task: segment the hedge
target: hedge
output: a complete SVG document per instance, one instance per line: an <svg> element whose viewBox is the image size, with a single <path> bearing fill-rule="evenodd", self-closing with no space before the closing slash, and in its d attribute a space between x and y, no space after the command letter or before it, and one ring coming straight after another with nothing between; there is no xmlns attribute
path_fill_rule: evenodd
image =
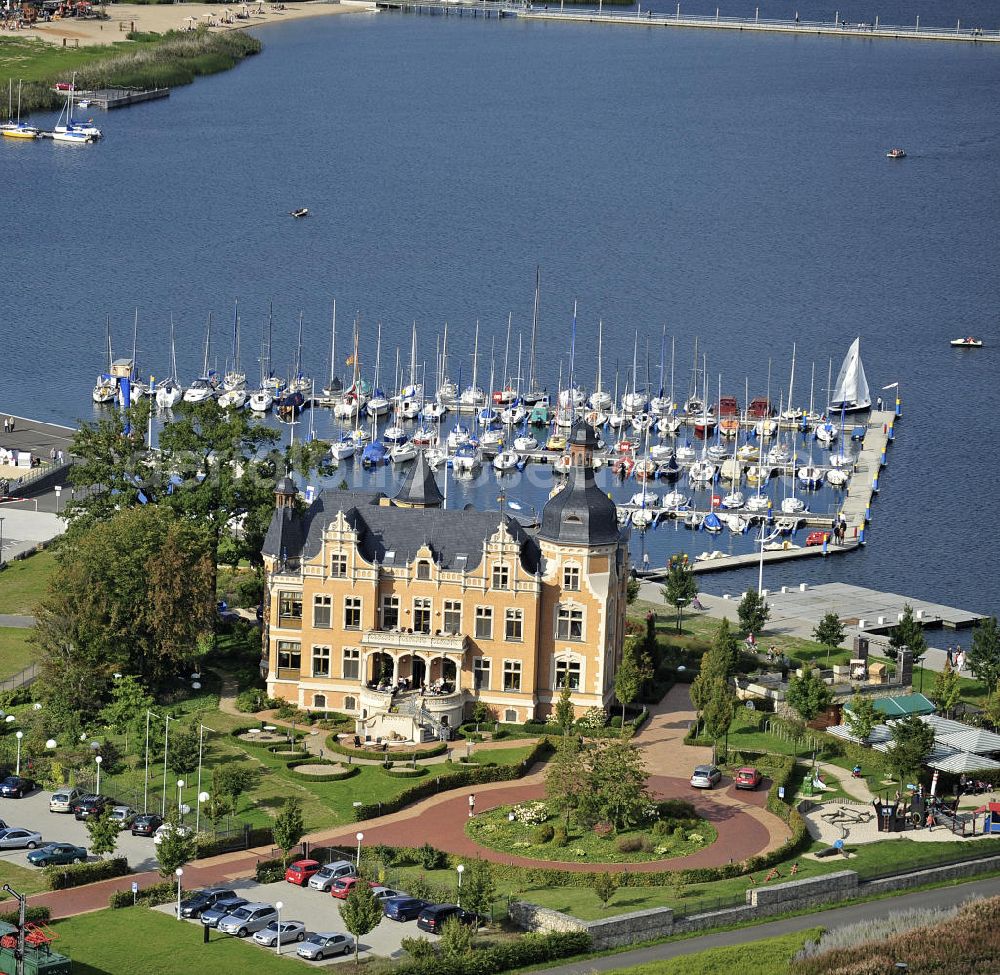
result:
<svg viewBox="0 0 1000 975"><path fill-rule="evenodd" d="M286 868L281 859L257 861L255 872L255 879L257 883L272 883L284 880Z"/></svg>
<svg viewBox="0 0 1000 975"><path fill-rule="evenodd" d="M50 921L51 917L51 908L44 906L27 906L25 919L26 923L46 923ZM11 912L0 913L0 923L8 924L16 927L20 923L18 911L9 911Z"/></svg>
<svg viewBox="0 0 1000 975"><path fill-rule="evenodd" d="M331 734L326 741L327 747L335 753L353 758L365 759L369 760L383 756L393 761L410 761L436 757L446 753L449 747L446 742L439 742L430 748L406 752L394 751L380 751L377 747L365 749L360 749L340 744L336 735Z"/></svg>
<svg viewBox="0 0 1000 975"><path fill-rule="evenodd" d="M414 803L442 791L496 782L517 780L538 760L550 754L554 749L548 738L538 741L521 764L490 767L462 768L446 776L438 777L405 790L394 798L378 803L367 803L354 807L355 822L398 811Z"/></svg>
<svg viewBox="0 0 1000 975"><path fill-rule="evenodd" d="M118 909L131 907L135 904L153 906L170 902L176 898L177 889L175 884L170 881L165 881L142 888L134 896L131 890L122 890L113 892L109 899L109 908Z"/></svg>
<svg viewBox="0 0 1000 975"><path fill-rule="evenodd" d="M62 890L126 875L131 872L126 857L117 857L111 859L72 865L46 867L44 871L49 890Z"/></svg>
<svg viewBox="0 0 1000 975"><path fill-rule="evenodd" d="M545 934L523 934L514 940L494 943L459 957L451 957L439 954L423 958L409 958L395 963L392 968L393 975L490 975L590 952L592 945L590 934L580 931Z"/></svg>
<svg viewBox="0 0 1000 975"><path fill-rule="evenodd" d="M297 759L287 762L286 767L289 773L299 779L314 782L329 782L345 780L359 773L361 766L349 766L340 771L315 775L296 771L298 766L307 765L328 765L333 764L327 760L310 756L309 758L303 760Z"/></svg>
<svg viewBox="0 0 1000 975"><path fill-rule="evenodd" d="M239 737L254 729L259 729L260 724L237 727L230 732L231 737L237 740L239 745L269 751L278 748L287 746L287 737L285 742L265 741L259 741L252 739L244 739ZM299 742L304 738L303 734L297 731L293 735L290 729L279 729L284 735L291 736L294 742Z"/></svg>
<svg viewBox="0 0 1000 975"><path fill-rule="evenodd" d="M420 766L416 768L387 768L384 766L379 766L387 776L398 778L415 778L424 776L428 774L429 768L425 766Z"/></svg>

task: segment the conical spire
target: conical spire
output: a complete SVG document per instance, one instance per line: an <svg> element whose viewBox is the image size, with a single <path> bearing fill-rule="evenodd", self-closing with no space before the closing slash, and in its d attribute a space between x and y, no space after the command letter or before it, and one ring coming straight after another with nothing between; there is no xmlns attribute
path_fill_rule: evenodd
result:
<svg viewBox="0 0 1000 975"><path fill-rule="evenodd" d="M395 505L401 507L418 508L441 507L443 503L443 497L432 471L427 463L424 451L420 450L403 483L394 500Z"/></svg>

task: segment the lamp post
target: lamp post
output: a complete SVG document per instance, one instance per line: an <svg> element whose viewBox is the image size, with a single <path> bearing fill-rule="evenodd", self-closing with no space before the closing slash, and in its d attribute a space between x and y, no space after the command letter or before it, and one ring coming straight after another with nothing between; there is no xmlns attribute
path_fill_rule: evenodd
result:
<svg viewBox="0 0 1000 975"><path fill-rule="evenodd" d="M458 885L457 906L461 907L461 897L462 879L465 868L463 864L458 864L456 868L458 879Z"/></svg>
<svg viewBox="0 0 1000 975"><path fill-rule="evenodd" d="M197 787L198 803L196 809L196 833L200 823L200 810L202 791L202 769L203 747L203 734L205 730L211 731L212 729L206 729L204 725L199 722L199 743L198 764Z"/></svg>
<svg viewBox="0 0 1000 975"><path fill-rule="evenodd" d="M95 756L96 772L96 785L95 792L98 796L100 793L100 778L101 764L103 760L101 755Z"/></svg>
<svg viewBox="0 0 1000 975"><path fill-rule="evenodd" d="M283 902L279 900L275 904L277 915L277 927L275 945L275 950L276 954L280 955L281 943L281 911L284 906Z"/></svg>
<svg viewBox="0 0 1000 975"><path fill-rule="evenodd" d="M4 517L0 515L0 566L2 566L4 561L3 558L3 527Z"/></svg>
<svg viewBox="0 0 1000 975"><path fill-rule="evenodd" d="M144 794L143 811L145 814L148 810L149 761L149 741L150 719L151 713L149 709L146 710L146 730L145 753L144 786Z"/></svg>
<svg viewBox="0 0 1000 975"><path fill-rule="evenodd" d="M167 773L168 751L169 723L171 719L169 715L165 715L164 759L163 762L163 782L161 804L161 818L165 818L166 812L165 806L166 804L166 781Z"/></svg>
<svg viewBox="0 0 1000 975"><path fill-rule="evenodd" d="M18 730L15 736L17 740L16 775L20 775L21 747L21 742L23 738L23 731Z"/></svg>
<svg viewBox="0 0 1000 975"><path fill-rule="evenodd" d="M200 810L203 803L207 802L210 798L210 793L200 790L197 796L196 817L196 827L195 832L198 833L200 829Z"/></svg>
<svg viewBox="0 0 1000 975"><path fill-rule="evenodd" d="M357 845L356 868L360 874L360 862L361 846L364 836L363 832L357 832L356 835Z"/></svg>
<svg viewBox="0 0 1000 975"><path fill-rule="evenodd" d="M178 779L177 784L178 796L177 801L178 817L180 821L183 816L182 809L183 802L182 801L183 789L185 785L185 781L182 779Z"/></svg>
<svg viewBox="0 0 1000 975"><path fill-rule="evenodd" d="M177 919L182 921L181 910L181 879L184 873L183 868L179 867L175 871L175 875L177 879Z"/></svg>

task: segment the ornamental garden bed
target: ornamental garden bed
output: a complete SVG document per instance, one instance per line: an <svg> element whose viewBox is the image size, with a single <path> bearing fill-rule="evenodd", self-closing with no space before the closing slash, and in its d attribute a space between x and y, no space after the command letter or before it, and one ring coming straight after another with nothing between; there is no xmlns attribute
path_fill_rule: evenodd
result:
<svg viewBox="0 0 1000 975"><path fill-rule="evenodd" d="M477 843L494 850L533 859L558 862L601 863L630 863L660 861L686 856L708 846L717 839L717 832L711 824L697 816L694 808L685 802L675 800L654 805L648 825L634 829L614 832L608 824L596 824L592 829L571 818L567 830L564 817L541 801L500 807L470 819L466 825L466 834Z"/></svg>

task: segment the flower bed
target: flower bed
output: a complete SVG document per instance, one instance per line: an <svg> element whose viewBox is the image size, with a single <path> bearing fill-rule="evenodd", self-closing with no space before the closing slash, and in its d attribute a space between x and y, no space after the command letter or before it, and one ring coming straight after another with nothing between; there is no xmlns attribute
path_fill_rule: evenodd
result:
<svg viewBox="0 0 1000 975"><path fill-rule="evenodd" d="M565 829L564 819L555 812L550 813L544 802L530 802L514 806L499 807L470 819L466 825L466 835L487 848L533 859L564 862L605 863L633 863L666 860L685 856L708 846L717 839L717 831L703 819L663 819L645 829L618 833L581 827L571 820L569 831Z"/></svg>
<svg viewBox="0 0 1000 975"><path fill-rule="evenodd" d="M358 774L360 770L360 766L348 766L338 763L332 763L325 759L314 758L303 760L298 758L285 765L291 775L315 782L330 782L343 780Z"/></svg>

